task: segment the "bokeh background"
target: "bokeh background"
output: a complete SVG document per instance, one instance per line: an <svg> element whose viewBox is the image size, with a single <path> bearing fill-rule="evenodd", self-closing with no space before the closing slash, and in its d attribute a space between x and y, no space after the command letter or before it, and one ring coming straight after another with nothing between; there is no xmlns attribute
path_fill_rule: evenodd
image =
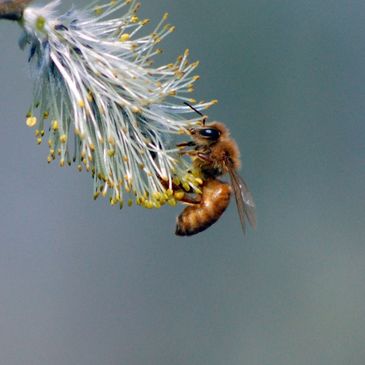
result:
<svg viewBox="0 0 365 365"><path fill-rule="evenodd" d="M77 172L75 167L62 168L46 164L47 146L36 146L33 131L25 126L24 117L31 100L31 81L25 54L16 46L20 30L16 23L0 21L0 194L0 363L8 365L115 365L119 364L258 365L363 365L365 361L365 56L365 3L361 1L321 0L274 1L270 0L221 1L201 0L145 0L140 14L157 22L165 10L178 29L165 40L161 62L168 62L189 47L193 58L202 61L198 71L201 77L195 96L199 99L219 99L219 104L210 110L210 118L226 122L240 146L244 162L242 174L248 182L257 203L258 228L243 239L236 210L233 203L218 223L202 234L186 239L173 236L175 219L182 207L150 211L139 208L120 209L109 207L106 200L92 201L91 177ZM63 1L61 8L66 9L72 5L72 1ZM86 5L86 1L73 1L76 6Z"/></svg>

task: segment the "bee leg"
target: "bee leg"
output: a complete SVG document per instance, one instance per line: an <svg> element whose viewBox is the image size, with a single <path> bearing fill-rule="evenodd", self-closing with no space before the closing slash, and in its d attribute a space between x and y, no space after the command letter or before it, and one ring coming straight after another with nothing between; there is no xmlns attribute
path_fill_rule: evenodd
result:
<svg viewBox="0 0 365 365"><path fill-rule="evenodd" d="M198 152L196 155L198 158L204 161L209 162L215 162L208 156L210 155L206 154Z"/></svg>
<svg viewBox="0 0 365 365"><path fill-rule="evenodd" d="M196 146L196 143L193 141L189 141L187 142L183 142L176 145L178 148L185 147L192 147Z"/></svg>

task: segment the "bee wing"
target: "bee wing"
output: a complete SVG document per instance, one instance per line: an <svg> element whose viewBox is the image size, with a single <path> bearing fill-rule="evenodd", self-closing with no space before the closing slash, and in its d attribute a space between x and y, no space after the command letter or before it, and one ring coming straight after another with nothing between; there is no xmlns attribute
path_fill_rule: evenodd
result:
<svg viewBox="0 0 365 365"><path fill-rule="evenodd" d="M244 233L246 233L246 218L250 224L254 228L256 228L256 224L255 205L251 192L249 190L247 185L243 179L239 175L235 169L231 168L228 169L231 180L232 187L234 192L236 202L241 224Z"/></svg>

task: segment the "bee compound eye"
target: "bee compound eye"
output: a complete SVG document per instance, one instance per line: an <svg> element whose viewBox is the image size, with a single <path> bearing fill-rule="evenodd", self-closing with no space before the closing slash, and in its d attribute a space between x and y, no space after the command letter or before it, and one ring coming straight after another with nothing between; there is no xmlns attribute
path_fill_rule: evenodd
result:
<svg viewBox="0 0 365 365"><path fill-rule="evenodd" d="M220 133L217 129L209 128L204 128L199 131L199 134L203 137L213 140L218 140L219 136L220 138Z"/></svg>

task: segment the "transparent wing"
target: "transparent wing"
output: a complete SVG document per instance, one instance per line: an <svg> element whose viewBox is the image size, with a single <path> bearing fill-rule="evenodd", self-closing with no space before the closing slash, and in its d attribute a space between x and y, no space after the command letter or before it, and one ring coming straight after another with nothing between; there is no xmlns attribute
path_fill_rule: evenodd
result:
<svg viewBox="0 0 365 365"><path fill-rule="evenodd" d="M254 229L256 225L255 204L251 193L249 190L247 185L243 179L239 175L235 169L230 168L228 169L231 180L232 187L234 192L236 202L240 220L242 228L244 233L246 233L246 219Z"/></svg>

